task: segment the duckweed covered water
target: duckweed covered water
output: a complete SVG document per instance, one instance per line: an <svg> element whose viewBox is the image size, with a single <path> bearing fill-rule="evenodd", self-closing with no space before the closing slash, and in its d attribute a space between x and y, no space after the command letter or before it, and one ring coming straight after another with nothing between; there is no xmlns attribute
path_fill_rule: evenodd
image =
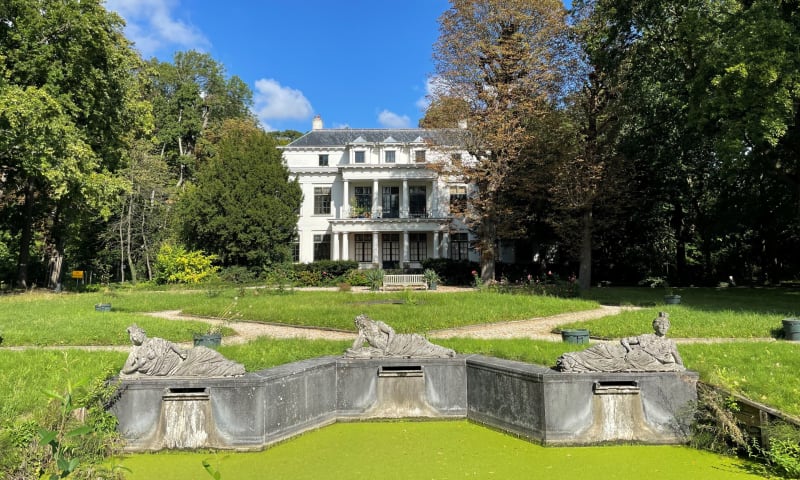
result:
<svg viewBox="0 0 800 480"><path fill-rule="evenodd" d="M261 452L245 453L217 452L176 452L131 455L121 462L132 471L126 475L130 480L161 478L175 480L212 478L202 466L205 460L220 472L222 480L275 479L453 479L476 478L557 480L587 478L620 479L645 478L649 480L732 479L762 478L749 472L746 462L678 446L544 447L464 421L434 422L385 422L339 423L304 435Z"/></svg>

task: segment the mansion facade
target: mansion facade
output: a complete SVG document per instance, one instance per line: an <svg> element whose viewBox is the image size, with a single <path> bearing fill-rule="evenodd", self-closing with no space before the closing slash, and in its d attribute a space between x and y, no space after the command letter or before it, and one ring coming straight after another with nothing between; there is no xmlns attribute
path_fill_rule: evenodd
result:
<svg viewBox="0 0 800 480"><path fill-rule="evenodd" d="M447 141L446 131L423 129L325 129L318 115L314 120L311 131L282 148L284 160L292 177L297 179L303 194L294 249L294 261L306 263L320 260L353 260L359 262L361 268L421 268L421 262L430 258L442 258L477 261L479 256L470 247L471 236L463 222L451 213L451 205L465 204L469 186L452 180L430 168L430 163L444 159L459 161L466 151L435 149L431 146Z"/></svg>

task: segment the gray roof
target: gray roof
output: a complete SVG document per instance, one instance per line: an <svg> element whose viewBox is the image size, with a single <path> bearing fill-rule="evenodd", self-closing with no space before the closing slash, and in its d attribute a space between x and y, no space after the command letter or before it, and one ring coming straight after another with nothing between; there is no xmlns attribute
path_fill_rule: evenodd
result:
<svg viewBox="0 0 800 480"><path fill-rule="evenodd" d="M458 144L458 136L464 134L465 130L451 129L425 129L417 128L415 129L328 129L312 130L288 145L284 148L301 147L321 147L342 146L356 142L373 143L379 144L388 142L393 143L429 143L452 146Z"/></svg>

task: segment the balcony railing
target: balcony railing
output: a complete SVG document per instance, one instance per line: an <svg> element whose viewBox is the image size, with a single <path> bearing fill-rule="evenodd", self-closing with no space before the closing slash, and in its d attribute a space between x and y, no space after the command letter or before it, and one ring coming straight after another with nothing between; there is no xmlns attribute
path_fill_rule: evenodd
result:
<svg viewBox="0 0 800 480"><path fill-rule="evenodd" d="M348 209L343 209L343 213L342 218L355 219L417 219L440 218L444 215L437 215L433 212L427 209L422 211L397 210L384 212L382 207L378 206L373 208L351 207Z"/></svg>

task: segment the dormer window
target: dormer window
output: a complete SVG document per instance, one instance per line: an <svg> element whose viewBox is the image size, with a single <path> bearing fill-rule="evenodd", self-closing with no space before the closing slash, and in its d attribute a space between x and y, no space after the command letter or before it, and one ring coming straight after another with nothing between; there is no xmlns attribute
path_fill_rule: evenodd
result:
<svg viewBox="0 0 800 480"><path fill-rule="evenodd" d="M385 163L395 163L396 161L395 152L396 154L395 150L386 150L385 153Z"/></svg>
<svg viewBox="0 0 800 480"><path fill-rule="evenodd" d="M426 161L426 151L424 150L417 150L416 149L414 158L416 163L425 163Z"/></svg>
<svg viewBox="0 0 800 480"><path fill-rule="evenodd" d="M318 165L321 167L325 167L329 166L329 155L327 154L319 154L318 157Z"/></svg>
<svg viewBox="0 0 800 480"><path fill-rule="evenodd" d="M354 163L358 163L362 164L365 163L365 151L361 150L358 150L354 152Z"/></svg>

